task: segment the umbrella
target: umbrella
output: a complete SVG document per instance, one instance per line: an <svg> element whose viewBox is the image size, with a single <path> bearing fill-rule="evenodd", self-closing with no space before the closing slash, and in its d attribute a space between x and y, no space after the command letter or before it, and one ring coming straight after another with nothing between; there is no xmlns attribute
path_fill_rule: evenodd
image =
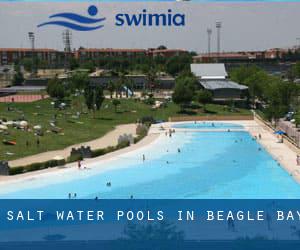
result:
<svg viewBox="0 0 300 250"><path fill-rule="evenodd" d="M281 130L278 130L273 133L275 134L282 135L287 134L285 132Z"/></svg>
<svg viewBox="0 0 300 250"><path fill-rule="evenodd" d="M7 130L9 128L5 125L0 124L0 130Z"/></svg>

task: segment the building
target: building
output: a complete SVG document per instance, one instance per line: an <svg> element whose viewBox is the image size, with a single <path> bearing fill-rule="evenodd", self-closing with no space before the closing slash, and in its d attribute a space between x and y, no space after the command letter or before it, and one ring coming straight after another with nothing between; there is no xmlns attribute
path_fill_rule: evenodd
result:
<svg viewBox="0 0 300 250"><path fill-rule="evenodd" d="M224 64L191 64L191 71L198 79L200 87L209 91L212 93L214 101L222 102L230 100L239 101L245 101L248 87L234 82L228 79L228 75L225 68Z"/></svg>
<svg viewBox="0 0 300 250"><path fill-rule="evenodd" d="M243 62L247 61L260 60L264 58L265 58L265 52L259 51L252 51L248 52L232 52L212 53L204 53L193 57L193 62L195 63L199 63L228 62Z"/></svg>
<svg viewBox="0 0 300 250"><path fill-rule="evenodd" d="M147 50L143 49L124 49L104 48L79 48L79 49L75 51L75 58L79 60L79 61L83 61L89 59L98 59L102 57L128 57L128 58L140 56L146 56L147 54Z"/></svg>
<svg viewBox="0 0 300 250"><path fill-rule="evenodd" d="M180 49L148 49L148 55L153 56L151 57L156 57L160 56L161 57L165 57L167 58L177 56L184 55L188 54L188 51Z"/></svg>
<svg viewBox="0 0 300 250"><path fill-rule="evenodd" d="M37 48L33 50L29 48L0 48L0 65L9 65L21 60L25 58L33 58L33 56L39 60L44 61L51 65L58 63L63 57L65 52L61 52L53 49L41 48Z"/></svg>
<svg viewBox="0 0 300 250"><path fill-rule="evenodd" d="M288 53L295 53L298 49L294 47L292 48L273 48L262 51L246 51L232 52L210 53L203 53L193 57L193 62L196 63L210 63L221 62L225 63L242 62L249 62L270 61L279 60L284 58Z"/></svg>
<svg viewBox="0 0 300 250"><path fill-rule="evenodd" d="M105 48L79 48L75 53L75 59L76 57L79 61L92 60L96 60L105 57L121 57L132 58L140 56L158 57L158 56L167 58L175 56L183 55L188 53L188 51L179 49L125 49Z"/></svg>
<svg viewBox="0 0 300 250"><path fill-rule="evenodd" d="M138 75L134 75L130 74L132 75L126 75L127 81L131 82L130 83L130 87L133 87L135 90L140 89L145 89L147 86L148 81L147 76L143 74ZM93 76L95 77L90 77L92 83L98 85L102 86L106 88L110 82L114 83L120 80L119 77L115 76ZM161 77L157 77L156 82L158 86L156 86L160 89L171 89L173 88L175 84L175 80L173 77L165 76L159 76Z"/></svg>

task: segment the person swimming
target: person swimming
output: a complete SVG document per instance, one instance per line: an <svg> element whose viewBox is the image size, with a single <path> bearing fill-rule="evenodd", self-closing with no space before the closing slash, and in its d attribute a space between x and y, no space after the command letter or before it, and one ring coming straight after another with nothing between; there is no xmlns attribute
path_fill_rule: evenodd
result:
<svg viewBox="0 0 300 250"><path fill-rule="evenodd" d="M111 182L107 182L106 185L107 187L111 187Z"/></svg>
<svg viewBox="0 0 300 250"><path fill-rule="evenodd" d="M178 148L177 151L179 154L181 152L180 148Z"/></svg>

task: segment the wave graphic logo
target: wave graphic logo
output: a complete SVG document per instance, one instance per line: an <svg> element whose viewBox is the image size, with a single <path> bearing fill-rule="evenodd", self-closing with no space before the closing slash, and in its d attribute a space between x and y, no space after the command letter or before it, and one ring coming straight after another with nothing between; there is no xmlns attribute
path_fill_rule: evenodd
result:
<svg viewBox="0 0 300 250"><path fill-rule="evenodd" d="M42 23L37 26L38 28L41 27L51 25L62 26L73 30L82 31L90 31L99 29L105 26L103 25L97 25L99 24L105 20L107 19L105 18L91 18L97 15L98 11L97 7L93 5L92 5L90 6L89 6L87 11L90 17L83 16L75 13L66 12L64 13L59 13L49 16L50 19L55 18L61 18L64 20L58 20L46 22Z"/></svg>

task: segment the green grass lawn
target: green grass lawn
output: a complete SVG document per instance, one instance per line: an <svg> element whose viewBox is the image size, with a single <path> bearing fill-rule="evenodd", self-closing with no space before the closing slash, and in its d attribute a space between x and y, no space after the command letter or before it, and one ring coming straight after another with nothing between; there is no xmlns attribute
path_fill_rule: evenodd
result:
<svg viewBox="0 0 300 250"><path fill-rule="evenodd" d="M97 111L94 118L92 113L85 114L81 114L79 119L73 118L77 111L87 111L82 99L78 98L72 100L71 107L61 111L53 107L50 99L43 100L31 103L17 103L11 104L13 111L7 111L7 104L0 103L0 119L6 118L7 120L18 119L22 118L23 113L31 128L36 125L41 125L45 134L39 138L41 144L37 146L37 137L34 133L13 128L9 125L9 135L0 134L0 160L11 160L30 155L51 150L61 149L74 144L98 138L111 130L118 124L134 123L140 118L144 116L151 116L157 119L167 120L171 116L187 115L179 112L180 108L175 104L169 103L167 107L154 110L149 105L131 100L122 99L116 113L114 107L109 99L105 100L101 110ZM238 109L233 112L221 105L209 104L207 107L208 112L203 114L201 109L195 109L193 115L205 115L210 114L231 115L238 114L236 115L250 114L249 110ZM53 118L57 113L56 126L63 129L62 134L45 131L51 129L50 122ZM14 140L18 143L14 146L1 144L3 139ZM27 140L30 144L29 146L25 145ZM8 152L14 154L9 156Z"/></svg>

